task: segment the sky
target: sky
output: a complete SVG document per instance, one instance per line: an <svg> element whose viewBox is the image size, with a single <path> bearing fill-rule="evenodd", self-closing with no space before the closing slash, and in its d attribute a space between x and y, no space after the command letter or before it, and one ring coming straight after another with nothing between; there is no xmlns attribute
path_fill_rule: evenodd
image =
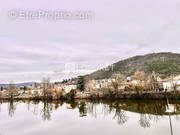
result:
<svg viewBox="0 0 180 135"><path fill-rule="evenodd" d="M123 59L137 55L141 55L149 53L162 52L171 52L180 53L179 43L180 41L180 1L178 0L125 0L75 0L55 0L51 1L47 0L28 1L20 0L1 0L0 3L0 83L7 83L11 81L18 82L37 81L41 81L43 77L50 77L52 81L56 81L81 75L88 74L113 63Z"/></svg>

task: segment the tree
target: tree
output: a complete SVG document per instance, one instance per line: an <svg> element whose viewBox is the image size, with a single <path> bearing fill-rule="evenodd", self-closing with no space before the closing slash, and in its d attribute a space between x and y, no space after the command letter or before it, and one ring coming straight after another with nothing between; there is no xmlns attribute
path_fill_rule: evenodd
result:
<svg viewBox="0 0 180 135"><path fill-rule="evenodd" d="M122 83L123 82L127 79L126 78L124 75L120 74L113 74L112 77L112 79L115 79L113 80L112 81L111 84L115 91L118 96L118 91L119 87Z"/></svg>
<svg viewBox="0 0 180 135"><path fill-rule="evenodd" d="M38 85L35 81L34 86L36 89L38 86Z"/></svg>
<svg viewBox="0 0 180 135"><path fill-rule="evenodd" d="M24 89L24 93L27 89L27 86L24 86L23 91Z"/></svg>
<svg viewBox="0 0 180 135"><path fill-rule="evenodd" d="M2 85L0 90L3 91L4 87L3 89Z"/></svg>
<svg viewBox="0 0 180 135"><path fill-rule="evenodd" d="M113 73L112 78L116 80L118 84L120 84L127 79L126 78L124 75L120 74L114 74Z"/></svg>
<svg viewBox="0 0 180 135"><path fill-rule="evenodd" d="M177 90L177 83L173 83L173 85L172 83L174 92L175 94Z"/></svg>
<svg viewBox="0 0 180 135"><path fill-rule="evenodd" d="M158 77L158 75L153 71L151 75L149 75L149 81L151 86L151 90L155 90L159 89L159 84L157 79Z"/></svg>
<svg viewBox="0 0 180 135"><path fill-rule="evenodd" d="M51 98L52 94L52 87L50 83L50 78L43 78L42 82L43 88L43 98L46 99Z"/></svg>
<svg viewBox="0 0 180 135"><path fill-rule="evenodd" d="M83 76L79 76L78 79L77 83L77 87L80 91L84 91L85 81L84 77Z"/></svg>
<svg viewBox="0 0 180 135"><path fill-rule="evenodd" d="M137 95L140 95L141 92L141 95L144 89L144 87L140 85L136 85L135 88L135 89L137 93Z"/></svg>
<svg viewBox="0 0 180 135"><path fill-rule="evenodd" d="M143 81L145 81L146 77L145 72L143 71L136 71L132 78L136 80Z"/></svg>
<svg viewBox="0 0 180 135"><path fill-rule="evenodd" d="M112 81L112 86L114 89L117 95L118 95L118 91L119 85L117 81Z"/></svg>
<svg viewBox="0 0 180 135"><path fill-rule="evenodd" d="M14 99L14 95L16 90L15 91L15 86L12 81L11 81L8 88L8 95L12 101L13 97Z"/></svg>

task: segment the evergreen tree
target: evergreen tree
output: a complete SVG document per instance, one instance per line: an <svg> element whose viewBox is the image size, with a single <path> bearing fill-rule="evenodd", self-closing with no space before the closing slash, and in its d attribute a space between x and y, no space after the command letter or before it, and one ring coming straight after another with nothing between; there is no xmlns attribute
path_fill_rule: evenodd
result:
<svg viewBox="0 0 180 135"><path fill-rule="evenodd" d="M77 84L77 88L82 91L84 91L84 85L85 81L83 76L79 76L78 79Z"/></svg>

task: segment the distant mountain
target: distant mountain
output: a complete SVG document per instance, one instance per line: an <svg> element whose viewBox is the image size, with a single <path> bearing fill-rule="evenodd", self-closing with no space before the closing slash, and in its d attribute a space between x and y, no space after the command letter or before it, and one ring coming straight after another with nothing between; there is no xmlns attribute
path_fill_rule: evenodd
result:
<svg viewBox="0 0 180 135"><path fill-rule="evenodd" d="M24 86L32 86L37 82L26 82L25 83L21 83L13 84L17 87ZM0 86L2 86L4 88L8 88L9 84L0 84ZM38 82L37 84L39 84Z"/></svg>
<svg viewBox="0 0 180 135"><path fill-rule="evenodd" d="M122 60L107 67L107 69L102 69L95 72L85 76L91 79L100 79L109 78L111 77L113 73L120 73L126 76L128 76L132 75L137 71L143 71L146 73L150 73L153 71L160 74L162 78L169 77L167 76L174 75L179 75L180 73L180 54L176 53L172 53L168 52L169 53L164 52L162 53L154 53L145 55L137 56L132 57L124 60Z"/></svg>

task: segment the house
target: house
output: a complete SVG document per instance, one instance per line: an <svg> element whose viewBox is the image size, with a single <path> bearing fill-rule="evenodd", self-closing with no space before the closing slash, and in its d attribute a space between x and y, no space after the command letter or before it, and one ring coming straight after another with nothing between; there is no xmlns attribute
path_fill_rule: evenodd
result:
<svg viewBox="0 0 180 135"><path fill-rule="evenodd" d="M167 91L171 91L175 88L172 87L176 84L177 88L177 90L180 90L180 76L177 76L172 79L167 79L163 81L163 86L164 90L167 89Z"/></svg>
<svg viewBox="0 0 180 135"><path fill-rule="evenodd" d="M171 91L173 87L173 86L172 82L170 82L166 81L168 82L163 82L163 89L169 91Z"/></svg>
<svg viewBox="0 0 180 135"><path fill-rule="evenodd" d="M77 89L77 85L70 83L61 83L63 84L58 84L54 87L57 88L59 90L63 90L66 92L64 93L68 93L72 90L73 90Z"/></svg>
<svg viewBox="0 0 180 135"><path fill-rule="evenodd" d="M140 83L140 80L132 80L131 83L132 85L136 85Z"/></svg>
<svg viewBox="0 0 180 135"><path fill-rule="evenodd" d="M24 92L24 90L18 90L18 94L23 94Z"/></svg>
<svg viewBox="0 0 180 135"><path fill-rule="evenodd" d="M88 80L90 81L86 82L85 87L86 90L97 90L98 89L111 87L113 81L115 81L115 79L101 79L97 80Z"/></svg>
<svg viewBox="0 0 180 135"><path fill-rule="evenodd" d="M42 95L43 91L40 89L33 89L29 91L32 93L30 94L35 95Z"/></svg>

